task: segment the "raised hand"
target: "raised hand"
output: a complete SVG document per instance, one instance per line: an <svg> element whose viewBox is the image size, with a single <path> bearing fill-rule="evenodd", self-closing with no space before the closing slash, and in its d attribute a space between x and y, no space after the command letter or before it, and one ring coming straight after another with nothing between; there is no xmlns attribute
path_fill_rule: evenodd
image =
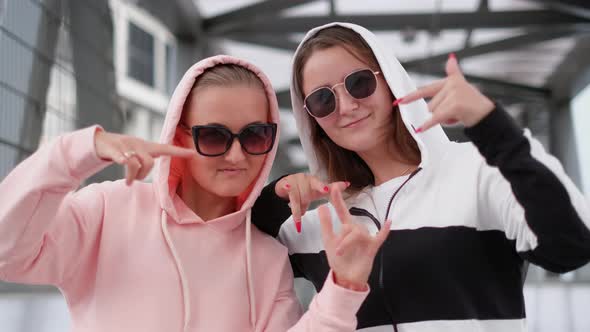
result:
<svg viewBox="0 0 590 332"><path fill-rule="evenodd" d="M154 164L154 159L163 156L172 156L184 158L190 158L196 155L196 150L165 144L160 144L146 141L135 137L125 135L110 133L99 129L95 134L95 150L98 157L104 160L112 161L126 167L126 184L129 185L135 180L142 180L148 175Z"/></svg>
<svg viewBox="0 0 590 332"><path fill-rule="evenodd" d="M297 173L285 177L276 183L275 188L275 193L280 197L288 201L292 212L293 219L295 222L296 228L299 233L301 232L301 219L309 207L312 202L327 197L331 190L337 189L344 190L350 185L346 182L334 182L330 184L326 184L314 176L302 173Z"/></svg>
<svg viewBox="0 0 590 332"><path fill-rule="evenodd" d="M336 211L342 226L339 233L335 234L332 227L332 218L329 209L324 205L320 207L318 211L321 225L321 233L329 265L334 273L335 282L343 287L359 291L366 290L367 286L367 282L373 266L374 259L379 249L389 234L391 223L390 221L386 221L376 236L371 236L365 226L353 223L353 218L347 209L341 194L341 190L333 190L330 194L330 200Z"/></svg>
<svg viewBox="0 0 590 332"><path fill-rule="evenodd" d="M452 124L458 121L462 123L468 128L475 125L495 108L494 103L484 95L474 86L466 80L453 53L451 54L446 64L446 78L427 85L397 100L396 103L403 104L407 104L422 98L432 98L427 105L433 116L415 131L420 132L425 131L438 124Z"/></svg>

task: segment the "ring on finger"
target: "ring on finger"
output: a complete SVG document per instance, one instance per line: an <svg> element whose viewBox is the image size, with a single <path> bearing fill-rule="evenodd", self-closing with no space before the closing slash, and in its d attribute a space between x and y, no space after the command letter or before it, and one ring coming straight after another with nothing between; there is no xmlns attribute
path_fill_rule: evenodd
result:
<svg viewBox="0 0 590 332"><path fill-rule="evenodd" d="M129 160L129 159L133 157L137 157L137 152L133 150L131 150L123 152L124 157ZM137 161L138 165L139 164L138 168L141 169L143 165L142 164L141 162Z"/></svg>
<svg viewBox="0 0 590 332"><path fill-rule="evenodd" d="M132 157L137 155L137 153L133 150L130 150L123 152L124 157L128 159Z"/></svg>

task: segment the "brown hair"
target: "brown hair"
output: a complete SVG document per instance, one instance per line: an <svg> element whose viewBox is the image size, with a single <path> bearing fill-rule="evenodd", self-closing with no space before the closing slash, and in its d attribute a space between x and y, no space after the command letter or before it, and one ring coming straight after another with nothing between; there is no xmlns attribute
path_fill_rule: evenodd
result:
<svg viewBox="0 0 590 332"><path fill-rule="evenodd" d="M311 129L311 142L321 164L326 165L328 181L347 181L351 183L350 189L352 193L357 192L368 185L375 185L375 180L373 174L368 166L357 153L340 147L330 139L314 118L308 115L306 120ZM303 44L294 61L293 73L295 84L295 93L302 101L304 97L302 86L303 81L302 72L307 61L316 50L322 50L337 46L342 47L355 57L367 65L374 71L381 71L379 64L371 48L362 37L351 29L340 27L331 27L322 30ZM393 139L396 149L400 152L402 160L413 164L419 164L421 155L417 144L405 127L398 108L392 115Z"/></svg>
<svg viewBox="0 0 590 332"><path fill-rule="evenodd" d="M196 92L204 88L211 87L217 87L242 85L250 87L259 87L266 95L266 90L263 82L254 72L242 66L235 64L221 64L206 69L196 80L190 92L184 105L185 109L190 103L190 101ZM186 114L184 109L181 118L181 124L184 124L184 114Z"/></svg>

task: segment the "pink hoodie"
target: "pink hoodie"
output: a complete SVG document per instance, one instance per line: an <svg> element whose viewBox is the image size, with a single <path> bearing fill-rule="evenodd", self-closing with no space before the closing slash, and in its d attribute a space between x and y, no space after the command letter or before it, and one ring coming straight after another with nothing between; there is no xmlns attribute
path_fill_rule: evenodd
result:
<svg viewBox="0 0 590 332"><path fill-rule="evenodd" d="M204 223L175 193L177 181L170 175L171 158L160 158L154 183L136 182L128 188L122 180L91 185L74 192L85 179L110 164L99 159L94 150L95 126L61 136L54 142L44 146L14 169L0 185L0 279L11 282L56 285L64 294L71 314L74 331L143 331L311 331L353 331L356 327L356 313L368 292L351 292L334 284L331 273L321 292L314 298L307 313L301 318L301 309L293 290L293 278L286 249L274 239L261 233L250 222L250 210L264 185L275 156L277 144L267 158L259 176L237 212ZM171 144L183 106L196 78L207 68L223 63L234 63L245 67L256 73L265 84L271 111L271 121L278 123L278 107L274 93L266 76L251 64L228 56L216 56L197 63L187 71L171 99L160 142Z"/></svg>

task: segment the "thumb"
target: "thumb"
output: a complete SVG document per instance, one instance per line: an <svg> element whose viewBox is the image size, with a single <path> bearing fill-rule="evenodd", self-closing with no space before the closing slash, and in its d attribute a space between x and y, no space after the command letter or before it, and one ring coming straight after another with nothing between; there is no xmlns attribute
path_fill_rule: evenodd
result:
<svg viewBox="0 0 590 332"><path fill-rule="evenodd" d="M462 74L461 70L459 66L458 61L454 53L451 53L449 56L448 60L447 60L445 69L447 76L449 76L457 74Z"/></svg>
<svg viewBox="0 0 590 332"><path fill-rule="evenodd" d="M347 189L350 185L350 183L346 181L336 181L338 182L333 182L328 185L330 192L334 190L338 190L342 192L343 191Z"/></svg>

